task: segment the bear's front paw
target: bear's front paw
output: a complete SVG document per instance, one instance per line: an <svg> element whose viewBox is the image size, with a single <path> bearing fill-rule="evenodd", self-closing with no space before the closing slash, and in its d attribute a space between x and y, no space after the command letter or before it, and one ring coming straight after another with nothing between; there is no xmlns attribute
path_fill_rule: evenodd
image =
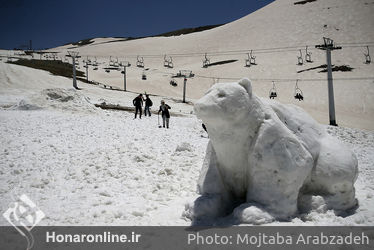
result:
<svg viewBox="0 0 374 250"><path fill-rule="evenodd" d="M243 223L247 224L258 225L270 223L274 221L276 219L268 212L267 212L265 208L258 204L252 203L245 203L234 209L233 214L233 215L238 224L243 224Z"/></svg>
<svg viewBox="0 0 374 250"><path fill-rule="evenodd" d="M216 195L206 194L199 197L193 202L187 203L185 206L185 211L183 212L183 216L190 219L194 222L201 221L209 221L213 219L221 216L225 214L225 206L222 205L226 203L223 203L221 195Z"/></svg>

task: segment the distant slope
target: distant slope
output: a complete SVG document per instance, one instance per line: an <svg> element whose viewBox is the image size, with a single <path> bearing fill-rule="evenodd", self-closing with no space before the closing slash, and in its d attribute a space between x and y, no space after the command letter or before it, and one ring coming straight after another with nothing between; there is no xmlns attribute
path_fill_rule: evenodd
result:
<svg viewBox="0 0 374 250"><path fill-rule="evenodd" d="M191 28L185 28L172 31L163 33L152 37L158 37L160 36L165 37L175 36L184 35L192 33L199 32L212 29L221 26L225 24L218 24L216 25L210 25L202 26Z"/></svg>
<svg viewBox="0 0 374 250"><path fill-rule="evenodd" d="M196 27L179 29L155 35L143 37L131 37L125 38L127 37L103 38L90 38L79 40L81 41L67 43L62 46L69 46L70 49L79 47L92 44L93 45L103 44L104 43L119 42L132 40L145 38L150 37L166 37L184 35L192 33L199 32L215 28L223 25L225 24L219 24L215 25L209 25ZM105 40L103 42L103 39L107 39Z"/></svg>
<svg viewBox="0 0 374 250"><path fill-rule="evenodd" d="M334 71L335 101L338 123L343 125L374 129L374 109L372 81L370 77L374 76L374 64L365 64L364 54L367 44L374 52L374 0L321 0L309 1L287 0L277 0L262 8L233 22L207 30L176 36L164 37L160 36L124 41L108 42L116 40L112 38L101 44L94 43L76 48L82 57L95 57L102 63L99 70L88 72L91 79L117 86L123 88L123 76L119 71L107 73L102 69L108 65L110 56L121 61L128 61L133 65L127 69L127 86L130 91L144 92L181 98L183 91L183 82L177 78L177 87L169 85L171 75L181 70L192 70L196 77L188 79L187 97L193 99L200 98L211 85L218 81L231 81L244 77L252 78L254 91L260 96L267 97L273 81L278 89L278 101L299 105L307 110L321 122L328 123L328 106L326 80L326 73L321 73L317 70L306 70L326 64L326 56L324 51L316 49L315 45L323 43L323 37L331 38L344 48L333 52L332 56L333 64L338 67L345 66L353 69L349 71ZM293 98L296 79L300 79L298 85L305 94L304 102L299 102ZM301 53L304 60L306 45L312 54L312 62L298 65L297 58ZM232 63L203 68L204 53L211 63L237 60ZM136 67L137 56L144 58L147 80L142 80L141 76L144 69ZM252 49L257 65L245 68L245 60ZM174 68L164 68L164 55L172 56ZM68 47L53 48L64 56L67 52ZM300 2L305 4L294 4Z"/></svg>

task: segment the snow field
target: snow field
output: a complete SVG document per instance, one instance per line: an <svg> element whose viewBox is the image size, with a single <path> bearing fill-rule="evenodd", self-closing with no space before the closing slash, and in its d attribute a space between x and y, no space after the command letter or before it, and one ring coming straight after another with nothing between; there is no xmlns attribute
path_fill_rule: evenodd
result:
<svg viewBox="0 0 374 250"><path fill-rule="evenodd" d="M184 118L172 116L170 130L159 129L156 116L133 120L133 113L103 110L94 107L92 103L106 102L128 106L137 94L105 90L99 87L78 82L78 86L83 88L79 91L71 91L71 79L53 76L46 72L0 62L0 208L3 212L9 207L9 203L15 200L23 193L29 196L48 216L41 221L42 225L190 225L190 221L181 217L185 203L196 198L196 183L202 164L208 140L200 122L193 116L189 115L193 106L178 103L166 98L166 103L170 104L173 112L185 114ZM373 197L374 177L374 132L347 128L326 126L328 132L337 137L356 153L359 163L359 175L355 185L359 206L354 214L343 217L336 216L332 211L326 209L326 205L321 196L312 197L312 208L300 214L290 222L273 221L270 225L374 225L374 201ZM224 219L223 224L235 224L236 216L259 224L272 221L263 211L254 207L241 207L230 217ZM151 97L154 103L152 110L157 110L158 103L165 97ZM52 98L57 93L69 99L64 103L61 99ZM0 226L9 224L0 216ZM37 110L27 109L28 105L35 106Z"/></svg>
<svg viewBox="0 0 374 250"><path fill-rule="evenodd" d="M0 152L2 160L0 166L0 177L1 209L5 210L9 202L23 193L27 194L47 215L42 224L47 225L158 225L186 223L181 217L185 198L193 196L196 189L196 179L201 166L207 139L202 137L204 133L198 120L192 117L171 117L171 129L158 128L156 116L133 120L133 114L125 112L99 111L95 114L69 114L44 110L32 111L8 111L0 111L1 131L1 141ZM159 214L156 218L151 214Z"/></svg>

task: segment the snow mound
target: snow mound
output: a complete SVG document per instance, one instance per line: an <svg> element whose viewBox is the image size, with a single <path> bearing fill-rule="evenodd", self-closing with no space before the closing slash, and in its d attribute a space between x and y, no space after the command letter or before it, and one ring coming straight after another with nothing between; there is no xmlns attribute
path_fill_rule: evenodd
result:
<svg viewBox="0 0 374 250"><path fill-rule="evenodd" d="M308 205L299 198L305 195L321 195L326 203L326 209L331 209L339 213L349 210L357 205L354 186L358 173L358 163L354 153L339 141L326 133L325 129L312 119L305 111L293 105L284 105L280 103L260 99L253 94L251 82L247 79L243 79L237 83L223 83L215 84L195 105L195 111L198 117L202 119L207 128L210 140L198 183L198 189L201 196L192 204L186 207L187 213L195 223L225 216L233 211L238 204L248 202L254 202L250 208L238 217L244 223L258 223L262 221L268 222L273 217L282 220L288 220L298 214L300 203L307 207L314 206L313 202ZM257 209L253 208L256 204L262 204ZM266 213L258 212L263 209ZM252 212L254 217L249 216Z"/></svg>
<svg viewBox="0 0 374 250"><path fill-rule="evenodd" d="M176 152L180 152L187 151L191 152L192 151L192 147L191 144L187 143L188 142L184 142L179 145L177 147L175 151Z"/></svg>
<svg viewBox="0 0 374 250"><path fill-rule="evenodd" d="M88 98L78 92L77 90L73 89L52 88L50 89L44 89L39 93L32 95L28 100L22 99L18 104L11 107L11 109L26 110L35 110L45 108L50 108L70 111L87 112L92 112L96 110L96 107L90 102Z"/></svg>
<svg viewBox="0 0 374 250"><path fill-rule="evenodd" d="M299 202L299 208L300 212L306 213L308 212L315 211L319 213L326 213L328 209L327 208L327 204L325 200L322 196L316 195L318 196L308 195L304 195L300 197Z"/></svg>
<svg viewBox="0 0 374 250"><path fill-rule="evenodd" d="M26 100L22 99L24 100L19 101L19 103L10 107L10 109L15 110L37 110L42 109L42 108L36 105L30 103Z"/></svg>

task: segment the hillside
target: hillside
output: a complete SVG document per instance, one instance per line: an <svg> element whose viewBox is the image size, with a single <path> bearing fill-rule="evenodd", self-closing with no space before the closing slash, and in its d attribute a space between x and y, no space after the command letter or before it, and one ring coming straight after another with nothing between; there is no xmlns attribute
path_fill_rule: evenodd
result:
<svg viewBox="0 0 374 250"><path fill-rule="evenodd" d="M104 102L130 106L136 94L132 93L105 89L101 86L91 85L78 81L78 86L83 89L78 91L71 88L71 79L53 75L45 71L0 62L0 139L0 158L0 210L5 211L9 206L9 202L21 194L27 194L42 210L47 216L42 221L40 225L60 226L99 225L171 225L189 226L191 221L182 216L186 203L196 199L196 184L203 162L208 141L207 135L201 126L201 121L191 114L192 106L161 97L151 96L154 103L152 110L156 111L162 98L172 107L171 129L158 128L159 121L157 115L133 120L134 113L99 109L93 105ZM373 198L373 153L374 132L348 128L325 126L328 133L337 137L356 153L359 163L359 176L355 185L357 198L360 204L355 212L345 217L335 215L333 211L328 209L321 196L314 196L312 210L302 212L288 222L273 221L271 225L348 225L352 226L373 225L374 221ZM0 225L9 225L5 218L0 216ZM228 217L224 222L228 225L232 225L232 218Z"/></svg>
<svg viewBox="0 0 374 250"><path fill-rule="evenodd" d="M231 81L236 78L247 77L253 80L255 92L261 96L267 96L274 79L278 94L278 99L283 102L297 104L309 111L319 122L328 123L326 74L310 68L317 68L326 63L325 52L315 49L315 45L323 43L324 36L334 39L344 49L333 52L333 65L338 66L350 66L352 71L334 72L337 121L340 125L361 128L374 129L374 105L372 101L373 64L364 64L364 53L368 44L372 50L374 42L374 19L372 14L374 10L374 0L326 0L308 1L304 4L299 4L294 0L278 0L265 7L236 21L213 29L181 36L165 37L156 37L84 46L77 48L82 56L97 57L102 64L98 71L88 71L91 79L123 88L123 76L118 72L106 73L102 68L108 65L109 57L118 57L118 61L129 60L132 65L127 71L128 90L152 93L181 98L183 81L177 78L178 87L169 86L170 77L181 69L192 70L196 77L188 80L187 97L191 99L197 99L216 81ZM312 54L312 63L305 63L301 66L297 65L300 48L304 59L306 45ZM203 68L202 63L205 52L212 62L232 60L235 62ZM143 69L135 67L137 55L144 57L147 80L140 79ZM302 90L305 98L302 103L293 98L296 79L300 79L298 85ZM250 67L244 67L247 54L252 49L257 64ZM174 69L163 67L164 54L173 56ZM65 55L68 48L65 46L51 49Z"/></svg>

